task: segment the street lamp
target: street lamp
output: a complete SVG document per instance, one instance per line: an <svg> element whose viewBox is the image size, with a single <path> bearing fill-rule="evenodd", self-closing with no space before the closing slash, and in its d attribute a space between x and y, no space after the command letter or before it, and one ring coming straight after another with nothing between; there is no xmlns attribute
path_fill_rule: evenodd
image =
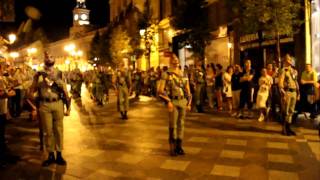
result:
<svg viewBox="0 0 320 180"><path fill-rule="evenodd" d="M74 51L76 47L75 44L71 43L72 44L67 44L69 45L64 46L64 50L70 53L72 51Z"/></svg>
<svg viewBox="0 0 320 180"><path fill-rule="evenodd" d="M8 35L9 43L12 44L16 41L17 38L15 34L10 34Z"/></svg>
<svg viewBox="0 0 320 180"><path fill-rule="evenodd" d="M143 37L145 34L146 30L144 29L140 29L139 33L141 34L139 35Z"/></svg>
<svg viewBox="0 0 320 180"><path fill-rule="evenodd" d="M34 48L29 48L28 47L27 52L29 59L29 63L32 67L33 61L33 55L37 52L37 48L36 48L32 47Z"/></svg>
<svg viewBox="0 0 320 180"><path fill-rule="evenodd" d="M10 57L14 59L20 56L18 52L11 52L9 55Z"/></svg>

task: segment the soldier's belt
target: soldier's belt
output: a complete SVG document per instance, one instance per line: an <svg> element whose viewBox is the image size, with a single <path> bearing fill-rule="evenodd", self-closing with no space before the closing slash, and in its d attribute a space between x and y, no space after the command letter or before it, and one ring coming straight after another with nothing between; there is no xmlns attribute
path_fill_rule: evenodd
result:
<svg viewBox="0 0 320 180"><path fill-rule="evenodd" d="M56 102L60 100L60 98L40 98L40 101L45 102Z"/></svg>
<svg viewBox="0 0 320 180"><path fill-rule="evenodd" d="M173 100L181 100L185 98L184 96L174 96L170 98Z"/></svg>
<svg viewBox="0 0 320 180"><path fill-rule="evenodd" d="M288 88L286 89L285 90L285 91L292 92L296 92L297 90L292 88Z"/></svg>

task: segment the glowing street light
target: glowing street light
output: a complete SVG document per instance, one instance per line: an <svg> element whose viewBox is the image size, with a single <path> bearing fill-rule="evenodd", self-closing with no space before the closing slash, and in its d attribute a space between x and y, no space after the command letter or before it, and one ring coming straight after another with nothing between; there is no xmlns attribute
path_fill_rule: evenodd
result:
<svg viewBox="0 0 320 180"><path fill-rule="evenodd" d="M74 51L76 47L75 44L71 43L72 44L69 44L65 46L64 45L64 50L68 52Z"/></svg>
<svg viewBox="0 0 320 180"><path fill-rule="evenodd" d="M144 36L146 31L145 29L140 29L139 34L140 32L140 36Z"/></svg>
<svg viewBox="0 0 320 180"><path fill-rule="evenodd" d="M8 37L9 39L9 43L12 44L16 41L17 38L15 34L9 34Z"/></svg>
<svg viewBox="0 0 320 180"><path fill-rule="evenodd" d="M37 52L37 48L28 48L27 50L28 54L31 54L29 55L34 54Z"/></svg>
<svg viewBox="0 0 320 180"><path fill-rule="evenodd" d="M14 59L20 56L18 52L11 52L9 55L10 57Z"/></svg>
<svg viewBox="0 0 320 180"><path fill-rule="evenodd" d="M78 56L79 57L83 56L83 51L79 50L76 52L77 57Z"/></svg>

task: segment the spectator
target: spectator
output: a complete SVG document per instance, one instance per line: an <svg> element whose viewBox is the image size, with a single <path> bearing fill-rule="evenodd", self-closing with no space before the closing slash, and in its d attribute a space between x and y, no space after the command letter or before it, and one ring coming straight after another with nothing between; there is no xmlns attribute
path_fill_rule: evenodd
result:
<svg viewBox="0 0 320 180"><path fill-rule="evenodd" d="M232 77L233 71L234 71L232 66L228 66L227 70L223 75L223 92L225 96L227 104L228 109L230 116L232 113Z"/></svg>
<svg viewBox="0 0 320 180"><path fill-rule="evenodd" d="M251 110L253 106L253 89L254 85L253 82L253 78L255 73L253 69L251 67L251 60L247 59L245 62L245 66L240 78L241 86L240 99L239 112L238 117L240 118L244 118L243 114L243 110L246 104L249 112L249 118L252 118L253 114L253 113Z"/></svg>
<svg viewBox="0 0 320 180"><path fill-rule="evenodd" d="M216 68L217 66L215 81L215 89L217 101L218 109L220 112L223 108L223 101L222 96L223 80L222 78L223 74L223 70L222 70L223 68L221 64L217 64Z"/></svg>
<svg viewBox="0 0 320 180"><path fill-rule="evenodd" d="M306 64L305 71L302 72L301 79L301 86L302 84L301 90L302 94L301 99L302 107L306 107L308 109L302 109L307 112L310 111L311 115L310 116L311 118L315 118L316 111L315 106L316 97L315 96L315 91L317 84L317 74L312 68L311 64Z"/></svg>
<svg viewBox="0 0 320 180"><path fill-rule="evenodd" d="M214 89L215 79L215 75L213 70L211 66L207 66L206 71L206 90L207 94L208 102L210 108L213 108L213 103Z"/></svg>
<svg viewBox="0 0 320 180"><path fill-rule="evenodd" d="M256 105L260 110L260 115L258 121L260 122L264 121L268 113L267 108L267 101L269 96L269 92L271 87L272 82L272 78L268 75L267 70L268 69L263 68L261 72L261 76L259 80L259 88L257 96Z"/></svg>
<svg viewBox="0 0 320 180"><path fill-rule="evenodd" d="M235 65L234 69L234 73L232 75L231 83L232 93L233 109L234 110L238 110L240 102L240 96L241 86L240 82L241 74L241 67L239 65ZM236 113L235 113L231 115L234 116L236 116Z"/></svg>

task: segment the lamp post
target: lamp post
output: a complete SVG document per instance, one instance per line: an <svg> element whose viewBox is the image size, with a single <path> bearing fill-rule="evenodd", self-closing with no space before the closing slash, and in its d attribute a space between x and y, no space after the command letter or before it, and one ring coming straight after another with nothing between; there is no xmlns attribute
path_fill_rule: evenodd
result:
<svg viewBox="0 0 320 180"><path fill-rule="evenodd" d="M33 58L34 54L38 53L37 52L37 48L33 48L35 47L31 48L28 48L27 51L28 56L29 60L29 65L32 66L33 64Z"/></svg>

